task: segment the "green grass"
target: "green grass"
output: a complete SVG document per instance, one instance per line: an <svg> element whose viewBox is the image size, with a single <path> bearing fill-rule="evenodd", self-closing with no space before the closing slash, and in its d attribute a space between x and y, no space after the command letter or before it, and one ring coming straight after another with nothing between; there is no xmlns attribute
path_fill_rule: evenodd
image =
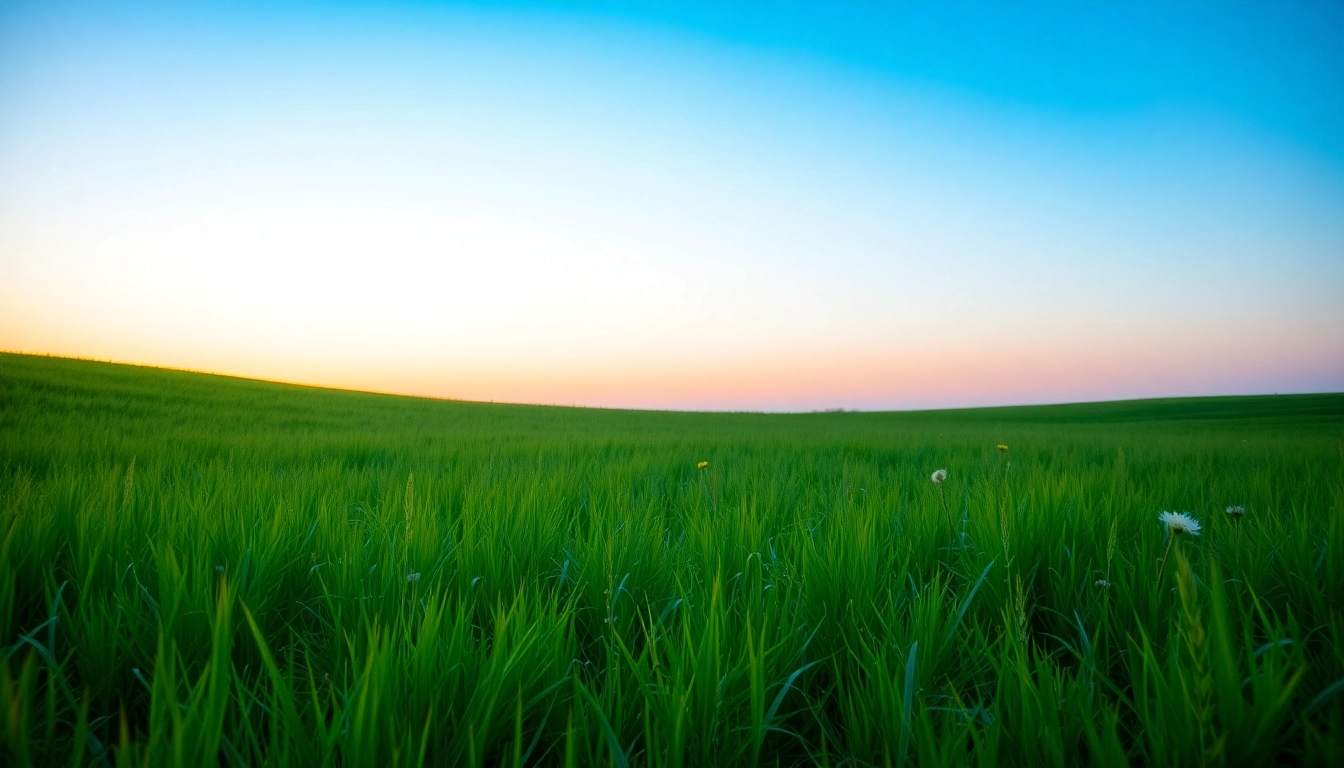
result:
<svg viewBox="0 0 1344 768"><path fill-rule="evenodd" d="M334 391L64 359L0 355L0 631L5 765L847 765L1141 765L1344 764L1344 395L1220 398L913 413L771 415L634 412L457 403ZM1179 539L1159 585L1163 510L1191 511L1205 533ZM1222 510L1231 503L1247 507L1239 530ZM930 472L949 470L941 499Z"/></svg>

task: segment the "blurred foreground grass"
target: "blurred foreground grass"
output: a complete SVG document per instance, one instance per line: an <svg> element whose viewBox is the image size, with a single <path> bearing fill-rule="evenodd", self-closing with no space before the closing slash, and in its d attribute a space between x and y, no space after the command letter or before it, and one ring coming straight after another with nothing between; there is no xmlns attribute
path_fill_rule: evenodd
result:
<svg viewBox="0 0 1344 768"><path fill-rule="evenodd" d="M687 414L472 404L353 393L64 359L0 354L0 691L4 712L0 761L10 765L852 765L1149 765L1344 764L1344 395L1220 398L915 413ZM1179 537L1160 585L1155 580L1167 533L1156 517L1163 510L1190 511L1204 535ZM929 477L939 467L950 473L941 490ZM1223 510L1245 505L1239 525Z"/></svg>

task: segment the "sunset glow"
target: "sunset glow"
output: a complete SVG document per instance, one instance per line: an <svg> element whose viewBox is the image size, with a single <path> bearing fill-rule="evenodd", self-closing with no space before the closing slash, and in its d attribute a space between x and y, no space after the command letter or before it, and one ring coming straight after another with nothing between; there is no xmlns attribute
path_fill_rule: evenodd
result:
<svg viewBox="0 0 1344 768"><path fill-rule="evenodd" d="M463 399L624 407L775 410L879 409L1344 389L1344 49L1338 8L1296 13L1277 5L1136 12L1123 25L1102 10L1045 9L1031 19L980 14L975 25L950 26L931 16L795 5L649 7L367 5L128 10L9 4L0 9L0 349L97 358L332 386Z"/></svg>

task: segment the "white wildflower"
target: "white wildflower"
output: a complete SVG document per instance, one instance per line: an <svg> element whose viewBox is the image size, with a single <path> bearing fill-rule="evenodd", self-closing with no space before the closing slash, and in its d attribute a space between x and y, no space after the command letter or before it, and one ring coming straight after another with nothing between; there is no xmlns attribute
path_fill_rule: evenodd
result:
<svg viewBox="0 0 1344 768"><path fill-rule="evenodd" d="M421 573L412 571L407 574L407 581L413 583L419 581L421 577Z"/></svg>
<svg viewBox="0 0 1344 768"><path fill-rule="evenodd" d="M1235 520L1240 518L1245 512L1244 506L1238 505L1233 505L1226 508L1226 513Z"/></svg>
<svg viewBox="0 0 1344 768"><path fill-rule="evenodd" d="M1159 516L1159 520L1175 534L1186 533L1196 536L1200 535L1201 525L1187 513L1171 512L1162 512Z"/></svg>
<svg viewBox="0 0 1344 768"><path fill-rule="evenodd" d="M940 485L947 478L947 471L944 469L939 469L932 473L931 477L932 483Z"/></svg>

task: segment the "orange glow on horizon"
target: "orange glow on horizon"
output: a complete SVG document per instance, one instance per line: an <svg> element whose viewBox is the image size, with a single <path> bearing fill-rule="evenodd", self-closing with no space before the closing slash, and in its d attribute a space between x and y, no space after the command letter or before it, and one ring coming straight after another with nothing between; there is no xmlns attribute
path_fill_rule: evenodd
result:
<svg viewBox="0 0 1344 768"><path fill-rule="evenodd" d="M392 358L366 363L292 355L223 355L211 350L156 348L141 344L121 343L109 355L104 345L71 339L53 348L18 348L1 335L0 346L23 352L101 359L324 387L472 401L649 409L801 411L834 408L881 410L1084 401L1201 394L1246 394L1272 391L1267 377L1246 371L1262 371L1281 377L1287 371L1303 371L1304 391L1314 391L1312 374L1321 377L1321 340L1293 339L1286 343L1269 335L1248 344L1246 339L1221 344L1166 338L1159 341L1136 339L1058 340L1011 346L968 342L939 344L831 345L827 348L769 349L733 355L719 351L665 360L581 358L566 362L495 361L491 364L458 365Z"/></svg>

